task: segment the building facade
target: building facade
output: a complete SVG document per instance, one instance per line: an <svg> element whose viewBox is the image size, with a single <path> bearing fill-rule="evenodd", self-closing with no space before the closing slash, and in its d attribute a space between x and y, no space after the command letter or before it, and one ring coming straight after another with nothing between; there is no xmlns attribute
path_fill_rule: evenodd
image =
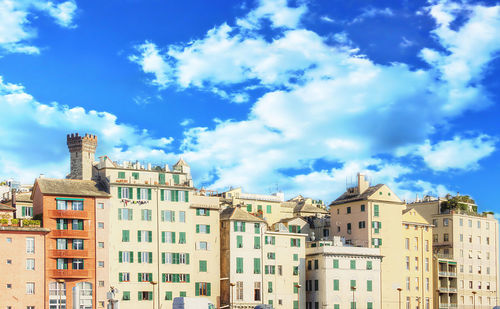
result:
<svg viewBox="0 0 500 309"><path fill-rule="evenodd" d="M345 246L340 237L335 237L331 241L317 241L307 242L306 253L306 309L325 309L358 308L377 309L384 308L381 303L381 278L380 274L382 257L378 248L368 248Z"/></svg>
<svg viewBox="0 0 500 309"><path fill-rule="evenodd" d="M277 223L270 229L264 220L252 215L238 207L228 207L222 211L220 217L221 231L221 308L252 308L259 304L270 304L275 308L304 308L305 300L305 234L290 232L283 224Z"/></svg>
<svg viewBox="0 0 500 309"><path fill-rule="evenodd" d="M48 229L32 226L23 226L25 227L13 226L12 223L0 225L0 274L0 303L3 308L9 308L14 309L19 308L26 309L45 308L44 294L45 290L44 281L45 257L44 259L45 247L44 237L49 231Z"/></svg>

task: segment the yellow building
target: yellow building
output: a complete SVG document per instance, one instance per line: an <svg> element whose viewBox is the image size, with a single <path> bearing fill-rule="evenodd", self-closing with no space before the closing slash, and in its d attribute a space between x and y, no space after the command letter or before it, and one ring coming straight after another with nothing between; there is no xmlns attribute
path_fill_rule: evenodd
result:
<svg viewBox="0 0 500 309"><path fill-rule="evenodd" d="M347 191L330 204L331 224L331 235L344 237L347 244L364 247L380 248L380 253L383 257L381 265L381 300L382 308L398 308L398 288L404 287L404 265L401 252L404 252L404 241L402 229L404 202L399 199L390 188L383 184L371 186L362 174L358 174L358 185L347 189Z"/></svg>
<svg viewBox="0 0 500 309"><path fill-rule="evenodd" d="M434 225L433 232L433 244L436 261L435 281L440 284L435 289L440 291L436 296L435 308L444 308L448 305L464 308L473 308L475 303L475 308L491 308L499 305L499 263L498 222L492 213L478 213L476 204L470 197L457 195L453 197L449 195L447 197L435 198L427 196L423 200L410 204L412 208L416 209L428 220ZM452 267L455 261L457 266Z"/></svg>
<svg viewBox="0 0 500 309"><path fill-rule="evenodd" d="M408 209L403 212L403 222L402 222L404 245L403 257L405 265L404 272L405 283L402 289L401 294L402 302L404 302L406 308L416 308L429 309L433 308L433 297L434 293L433 284L433 274L432 225L414 209Z"/></svg>
<svg viewBox="0 0 500 309"><path fill-rule="evenodd" d="M305 234L290 232L287 227L280 223L275 224L270 229L265 221L243 210L239 207L228 207L222 211L220 216L221 232L221 308L229 308L232 301L232 308L252 308L259 304L269 304L278 309L295 309L304 308L305 300Z"/></svg>

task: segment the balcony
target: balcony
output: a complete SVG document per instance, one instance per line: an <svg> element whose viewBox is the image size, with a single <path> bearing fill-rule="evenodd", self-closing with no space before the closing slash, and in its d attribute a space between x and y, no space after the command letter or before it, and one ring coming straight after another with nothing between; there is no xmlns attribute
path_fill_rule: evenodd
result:
<svg viewBox="0 0 500 309"><path fill-rule="evenodd" d="M75 219L92 219L91 213L89 211L71 210L49 210L48 212L48 216L52 218L56 218Z"/></svg>
<svg viewBox="0 0 500 309"><path fill-rule="evenodd" d="M448 275L450 277L457 277L457 273L455 272L448 272L447 276Z"/></svg>
<svg viewBox="0 0 500 309"><path fill-rule="evenodd" d="M52 230L51 234L49 235L53 238L71 238L84 239L88 239L89 235L88 231L82 230Z"/></svg>
<svg viewBox="0 0 500 309"><path fill-rule="evenodd" d="M85 269L81 270L67 269L57 269L55 270L50 270L49 272L49 276L53 278L66 278L73 279L86 278L90 278L90 271Z"/></svg>
<svg viewBox="0 0 500 309"><path fill-rule="evenodd" d="M89 256L89 252L85 250L76 250L68 249L66 250L49 250L49 257L54 258L88 258Z"/></svg>
<svg viewBox="0 0 500 309"><path fill-rule="evenodd" d="M445 277L449 274L448 273L444 271L440 271L438 272L439 276L444 277Z"/></svg>

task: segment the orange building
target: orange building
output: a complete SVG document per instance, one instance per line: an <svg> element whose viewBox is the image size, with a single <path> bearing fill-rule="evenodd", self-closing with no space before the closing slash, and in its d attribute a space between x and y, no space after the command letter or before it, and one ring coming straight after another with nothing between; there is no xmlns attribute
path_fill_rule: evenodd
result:
<svg viewBox="0 0 500 309"><path fill-rule="evenodd" d="M44 254L45 250L44 237L50 230L42 228L33 225L29 226L19 227L19 223L13 223L10 219L8 223L3 222L0 227L0 303L3 308L22 308L33 309L44 308Z"/></svg>
<svg viewBox="0 0 500 309"><path fill-rule="evenodd" d="M97 279L107 277L104 265L108 262L96 259L100 245L96 240L97 230L104 229L104 220L98 222L96 217L99 209L103 209L108 202L109 194L99 188L96 182L89 180L61 179L52 179L38 178L34 184L32 196L35 215L42 214L43 227L52 230L46 235L45 256L45 301L47 309L75 308L82 309L103 307L103 302L98 302L96 295L103 293L98 293L97 288L105 289L106 284L105 280Z"/></svg>

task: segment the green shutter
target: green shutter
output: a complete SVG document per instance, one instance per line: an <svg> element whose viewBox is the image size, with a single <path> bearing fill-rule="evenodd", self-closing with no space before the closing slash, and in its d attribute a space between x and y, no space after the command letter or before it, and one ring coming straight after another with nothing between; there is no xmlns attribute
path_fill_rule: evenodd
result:
<svg viewBox="0 0 500 309"><path fill-rule="evenodd" d="M130 263L133 263L134 259L133 258L133 252L131 251L129 252L130 256Z"/></svg>
<svg viewBox="0 0 500 309"><path fill-rule="evenodd" d="M162 189L160 191L160 197L161 201L164 201L164 191L166 190Z"/></svg>
<svg viewBox="0 0 500 309"><path fill-rule="evenodd" d="M195 296L199 296L199 283L197 283L199 282L195 283Z"/></svg>
<svg viewBox="0 0 500 309"><path fill-rule="evenodd" d="M163 252L162 255L162 264L165 264L165 252Z"/></svg>
<svg viewBox="0 0 500 309"><path fill-rule="evenodd" d="M179 244L183 244L187 242L186 241L185 232L179 232Z"/></svg>
<svg viewBox="0 0 500 309"><path fill-rule="evenodd" d="M196 233L199 233L199 224L197 224L196 227Z"/></svg>
<svg viewBox="0 0 500 309"><path fill-rule="evenodd" d="M138 282L142 282L142 278L141 273L138 273Z"/></svg>
<svg viewBox="0 0 500 309"><path fill-rule="evenodd" d="M129 199L133 199L133 188L129 188Z"/></svg>
<svg viewBox="0 0 500 309"><path fill-rule="evenodd" d="M237 232L237 221L234 221L234 231Z"/></svg>
<svg viewBox="0 0 500 309"><path fill-rule="evenodd" d="M242 222L242 232L245 232L245 222Z"/></svg>
<svg viewBox="0 0 500 309"><path fill-rule="evenodd" d="M118 189L118 198L121 199L122 197L122 192L121 187L116 188Z"/></svg>
<svg viewBox="0 0 500 309"><path fill-rule="evenodd" d="M210 234L210 225L206 225L206 233L209 234Z"/></svg>
<svg viewBox="0 0 500 309"><path fill-rule="evenodd" d="M141 237L141 232L139 229L137 232L137 236L138 242L142 242Z"/></svg>
<svg viewBox="0 0 500 309"><path fill-rule="evenodd" d="M338 279L334 279L334 291L339 291L339 281Z"/></svg>
<svg viewBox="0 0 500 309"><path fill-rule="evenodd" d="M255 237L254 238L254 248L256 249L260 249L260 238L261 237L257 236Z"/></svg>
<svg viewBox="0 0 500 309"><path fill-rule="evenodd" d="M119 263L122 263L122 256L123 252L121 251L119 251Z"/></svg>
<svg viewBox="0 0 500 309"><path fill-rule="evenodd" d="M190 254L188 253L186 253L186 264L189 264L190 262Z"/></svg>
<svg viewBox="0 0 500 309"><path fill-rule="evenodd" d="M175 222L175 211L172 211L171 214L171 218L172 222Z"/></svg>
<svg viewBox="0 0 500 309"><path fill-rule="evenodd" d="M159 183L161 184L165 184L165 174L161 173L159 173Z"/></svg>
<svg viewBox="0 0 500 309"><path fill-rule="evenodd" d="M176 244L174 243L176 243L176 236L175 232L171 232L172 238L172 243Z"/></svg>
<svg viewBox="0 0 500 309"><path fill-rule="evenodd" d="M149 242L152 242L152 231L148 231L148 234Z"/></svg>
<svg viewBox="0 0 500 309"><path fill-rule="evenodd" d="M171 175L173 176L174 184L179 184L179 175L175 174Z"/></svg>
<svg viewBox="0 0 500 309"><path fill-rule="evenodd" d="M22 209L22 216L24 217L26 214L26 207L23 206Z"/></svg>
<svg viewBox="0 0 500 309"><path fill-rule="evenodd" d="M211 296L211 283L207 283L207 295L205 296Z"/></svg>
<svg viewBox="0 0 500 309"><path fill-rule="evenodd" d="M272 213L272 210L271 205L267 205L267 212L268 214Z"/></svg>
<svg viewBox="0 0 500 309"><path fill-rule="evenodd" d="M120 207L118 210L118 220L122 220L122 210Z"/></svg>
<svg viewBox="0 0 500 309"><path fill-rule="evenodd" d="M252 212L252 205L251 204L247 204L246 206L247 212Z"/></svg>
<svg viewBox="0 0 500 309"><path fill-rule="evenodd" d="M141 211L141 220L143 220L144 222L145 218L145 211L143 208Z"/></svg>
<svg viewBox="0 0 500 309"><path fill-rule="evenodd" d="M352 287L356 287L356 280L350 280L350 285L351 289Z"/></svg>
<svg viewBox="0 0 500 309"><path fill-rule="evenodd" d="M151 300L152 300L153 297L152 292L148 292L148 299Z"/></svg>
<svg viewBox="0 0 500 309"><path fill-rule="evenodd" d="M152 252L149 252L149 262L151 265L152 262L152 258L153 260L152 256Z"/></svg>
<svg viewBox="0 0 500 309"><path fill-rule="evenodd" d="M140 260L142 259L141 256L141 252L138 252L138 263L139 263L143 262Z"/></svg>
<svg viewBox="0 0 500 309"><path fill-rule="evenodd" d="M293 292L294 294L298 294L298 286L297 288L298 283L297 282L293 282Z"/></svg>
<svg viewBox="0 0 500 309"><path fill-rule="evenodd" d="M261 273L261 269L260 264L261 266L260 259L261 258L254 258L254 274L259 274Z"/></svg>
<svg viewBox="0 0 500 309"><path fill-rule="evenodd" d="M339 260L335 259L333 261L333 268L338 269L339 267Z"/></svg>
<svg viewBox="0 0 500 309"><path fill-rule="evenodd" d="M236 260L236 273L243 273L243 258L239 257L237 257Z"/></svg>
<svg viewBox="0 0 500 309"><path fill-rule="evenodd" d="M148 188L148 200L151 200L152 198L152 189L150 188Z"/></svg>
<svg viewBox="0 0 500 309"><path fill-rule="evenodd" d="M189 284L190 280L190 274L186 274L186 282L188 282Z"/></svg>
<svg viewBox="0 0 500 309"><path fill-rule="evenodd" d="M140 188L137 188L137 198L139 201L140 197Z"/></svg>
<svg viewBox="0 0 500 309"><path fill-rule="evenodd" d="M372 280L367 280L367 291L372 291Z"/></svg>
<svg viewBox="0 0 500 309"><path fill-rule="evenodd" d="M123 280L123 273L119 273L119 282L122 282Z"/></svg>
<svg viewBox="0 0 500 309"><path fill-rule="evenodd" d="M165 300L172 300L172 293L171 291L167 291L165 295Z"/></svg>
<svg viewBox="0 0 500 309"><path fill-rule="evenodd" d="M196 210L196 215L199 216L200 216L200 210L198 207Z"/></svg>
<svg viewBox="0 0 500 309"><path fill-rule="evenodd" d="M143 296L142 294L143 293L139 291L138 294L138 300L143 300L143 299L142 295Z"/></svg>
<svg viewBox="0 0 500 309"><path fill-rule="evenodd" d="M165 233L167 232L161 232L162 238L162 243L165 243L165 236L166 238Z"/></svg>
<svg viewBox="0 0 500 309"><path fill-rule="evenodd" d="M237 248L242 248L243 246L243 240L241 235L237 235Z"/></svg>
<svg viewBox="0 0 500 309"><path fill-rule="evenodd" d="M189 191L185 191L184 198L185 196L185 202L189 202Z"/></svg>

